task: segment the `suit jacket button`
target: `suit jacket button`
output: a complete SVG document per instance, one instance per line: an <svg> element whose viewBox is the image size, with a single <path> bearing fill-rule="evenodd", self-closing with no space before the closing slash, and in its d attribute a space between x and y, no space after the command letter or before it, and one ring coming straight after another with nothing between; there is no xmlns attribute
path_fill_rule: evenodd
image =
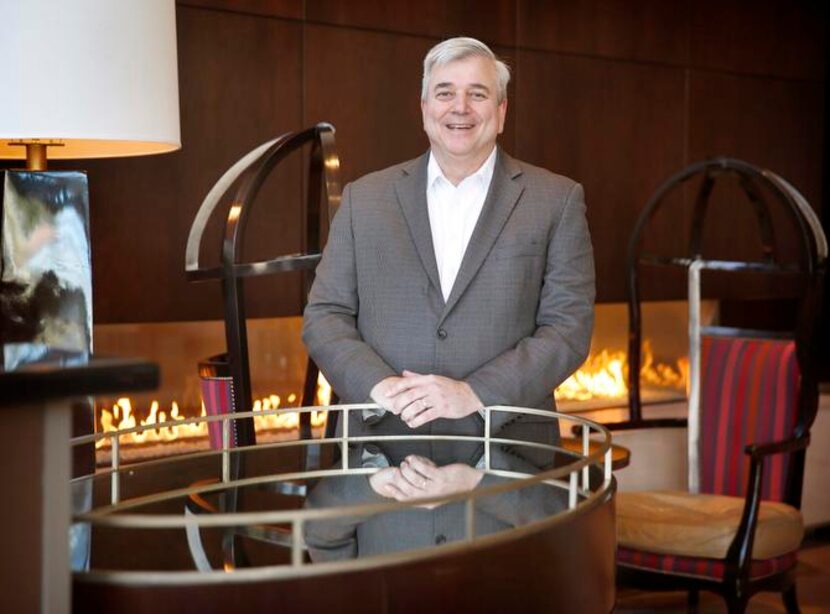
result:
<svg viewBox="0 0 830 614"><path fill-rule="evenodd" d="M442 339L442 340L447 338L448 334L446 330L442 328L437 329L437 334L438 338Z"/></svg>
<svg viewBox="0 0 830 614"><path fill-rule="evenodd" d="M441 544L445 543L447 540L446 536L443 534L439 534L435 539L435 543L440 545Z"/></svg>

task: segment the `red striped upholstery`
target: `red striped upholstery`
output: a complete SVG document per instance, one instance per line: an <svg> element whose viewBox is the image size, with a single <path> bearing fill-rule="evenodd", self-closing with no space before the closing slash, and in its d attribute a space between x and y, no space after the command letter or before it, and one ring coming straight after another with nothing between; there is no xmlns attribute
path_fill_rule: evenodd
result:
<svg viewBox="0 0 830 614"><path fill-rule="evenodd" d="M209 377L202 375L200 379L200 388L207 415L212 416L231 413L235 412L232 377ZM211 449L222 449L222 421L208 422L208 429ZM236 436L234 423L232 420L229 447L235 446Z"/></svg>
<svg viewBox="0 0 830 614"><path fill-rule="evenodd" d="M746 444L772 442L792 437L795 424L799 374L794 341L790 340L706 336L702 337L701 358L702 371L701 390L701 492L739 496L745 494L749 460L743 449ZM778 501L783 500L789 462L787 453L770 456L765 462L762 499Z"/></svg>
<svg viewBox="0 0 830 614"><path fill-rule="evenodd" d="M619 547L617 553L618 563L628 567L712 580L723 580L725 569L724 560L678 556L653 553ZM769 559L751 561L750 574L751 579L761 578L792 568L797 562L796 551L781 556Z"/></svg>

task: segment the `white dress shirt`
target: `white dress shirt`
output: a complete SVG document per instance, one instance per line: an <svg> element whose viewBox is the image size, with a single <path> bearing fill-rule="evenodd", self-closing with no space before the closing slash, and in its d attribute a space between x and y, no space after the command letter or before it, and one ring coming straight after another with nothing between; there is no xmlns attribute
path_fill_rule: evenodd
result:
<svg viewBox="0 0 830 614"><path fill-rule="evenodd" d="M433 154L429 155L426 192L429 220L442 293L445 301L449 298L453 286L462 262L468 244L482 209L493 175L496 157L496 147L478 170L455 186L446 178Z"/></svg>

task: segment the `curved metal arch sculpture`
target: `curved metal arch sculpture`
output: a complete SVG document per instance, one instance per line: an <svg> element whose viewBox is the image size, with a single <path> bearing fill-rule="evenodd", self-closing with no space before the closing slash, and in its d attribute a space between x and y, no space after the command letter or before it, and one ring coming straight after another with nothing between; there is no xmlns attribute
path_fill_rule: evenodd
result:
<svg viewBox="0 0 830 614"><path fill-rule="evenodd" d="M628 376L630 419L625 428L633 428L643 423L639 376L641 363L642 319L640 304L639 265L678 266L688 268L695 261L704 262L703 268L732 271L802 275L806 277L807 292L800 306L800 323L807 325L815 320L813 316L820 305L822 288L821 281L825 271L828 253L828 245L818 217L802 195L789 183L771 171L759 168L741 160L729 158L717 158L692 164L667 179L650 198L638 217L628 245L626 260L629 326L629 369ZM757 261L704 261L701 253L704 222L711 210L707 205L718 174L729 174L737 176L753 208L761 237L762 257ZM641 253L640 249L643 235L653 217L665 203L666 196L692 178L702 174L704 178L695 200L691 233L686 256L663 258ZM768 203L764 201L758 188L759 184L768 188L782 205L799 231L802 261L799 268L777 260L775 235ZM798 345L810 358L815 350L811 328L804 326L797 333L803 342ZM804 364L813 364L815 360L802 360ZM674 421L666 420L666 426L674 425ZM808 373L807 377L815 377L815 373ZM653 419L648 424L657 425Z"/></svg>
<svg viewBox="0 0 830 614"><path fill-rule="evenodd" d="M250 377L243 288L243 279L293 271L312 271L305 278L303 305L326 241L329 225L340 203L339 159L335 149L334 127L326 122L299 132L289 132L252 150L231 166L210 190L202 203L191 227L185 252L185 273L189 281L200 282L211 280L221 280L225 318L227 354L237 407L248 409L253 405ZM311 143L305 224L304 253L288 254L257 262L241 262L247 221L262 185L279 162ZM230 206L226 221L218 267L203 267L200 263L200 254L205 228L224 195L237 180L240 182ZM303 406L312 404L318 369L309 358L303 395ZM241 419L235 425L235 434L241 444L252 444L255 439L252 419ZM306 436L311 432L305 414L301 432Z"/></svg>

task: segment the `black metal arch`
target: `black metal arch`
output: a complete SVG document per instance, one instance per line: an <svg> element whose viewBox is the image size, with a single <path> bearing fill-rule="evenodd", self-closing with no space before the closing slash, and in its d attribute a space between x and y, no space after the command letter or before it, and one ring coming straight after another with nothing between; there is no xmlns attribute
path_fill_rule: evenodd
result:
<svg viewBox="0 0 830 614"><path fill-rule="evenodd" d="M755 214L761 241L761 254L757 261L720 261L717 266L722 270L793 275L804 277L806 284L799 308L799 328L795 332L802 374L808 384L802 388L806 391L815 390L815 323L821 300L822 284L828 253L827 242L817 216L801 194L791 185L771 171L758 168L742 160L721 157L694 163L667 179L657 190L640 213L629 242L626 260L629 322L628 375L630 418L626 428L634 428L643 424L640 385L642 326L639 279L639 267L643 265L674 266L688 267L691 262L702 258L702 240L706 217L712 212L709 201L716 179L725 175L737 176ZM692 178L703 174L703 179L695 201L691 231L686 256L660 257L640 252L643 235L655 214L666 203L666 196ZM792 220L800 239L800 259L795 265L779 261L774 228L771 220L769 204L763 197L759 186L767 187ZM812 419L806 421L807 428Z"/></svg>
<svg viewBox="0 0 830 614"><path fill-rule="evenodd" d="M250 376L243 281L247 277L256 277L298 270L311 271L304 279L303 307L328 234L328 227L340 203L339 159L335 149L333 125L320 123L303 131L288 133L261 145L242 157L216 183L205 198L193 222L186 247L185 268L187 279L195 282L218 280L222 282L228 364L233 382L236 403L239 411L249 411L253 404ZM259 262L241 262L248 219L262 185L276 166L289 155L311 143L305 213L303 252L278 256ZM220 265L216 267L201 267L199 259L204 232L208 222L227 191L238 179L240 183L227 216L220 254ZM236 423L236 445L251 445L255 443L253 419L247 418ZM303 406L312 404L318 370L315 364L309 359L302 400ZM301 415L301 436L310 436L310 413Z"/></svg>

